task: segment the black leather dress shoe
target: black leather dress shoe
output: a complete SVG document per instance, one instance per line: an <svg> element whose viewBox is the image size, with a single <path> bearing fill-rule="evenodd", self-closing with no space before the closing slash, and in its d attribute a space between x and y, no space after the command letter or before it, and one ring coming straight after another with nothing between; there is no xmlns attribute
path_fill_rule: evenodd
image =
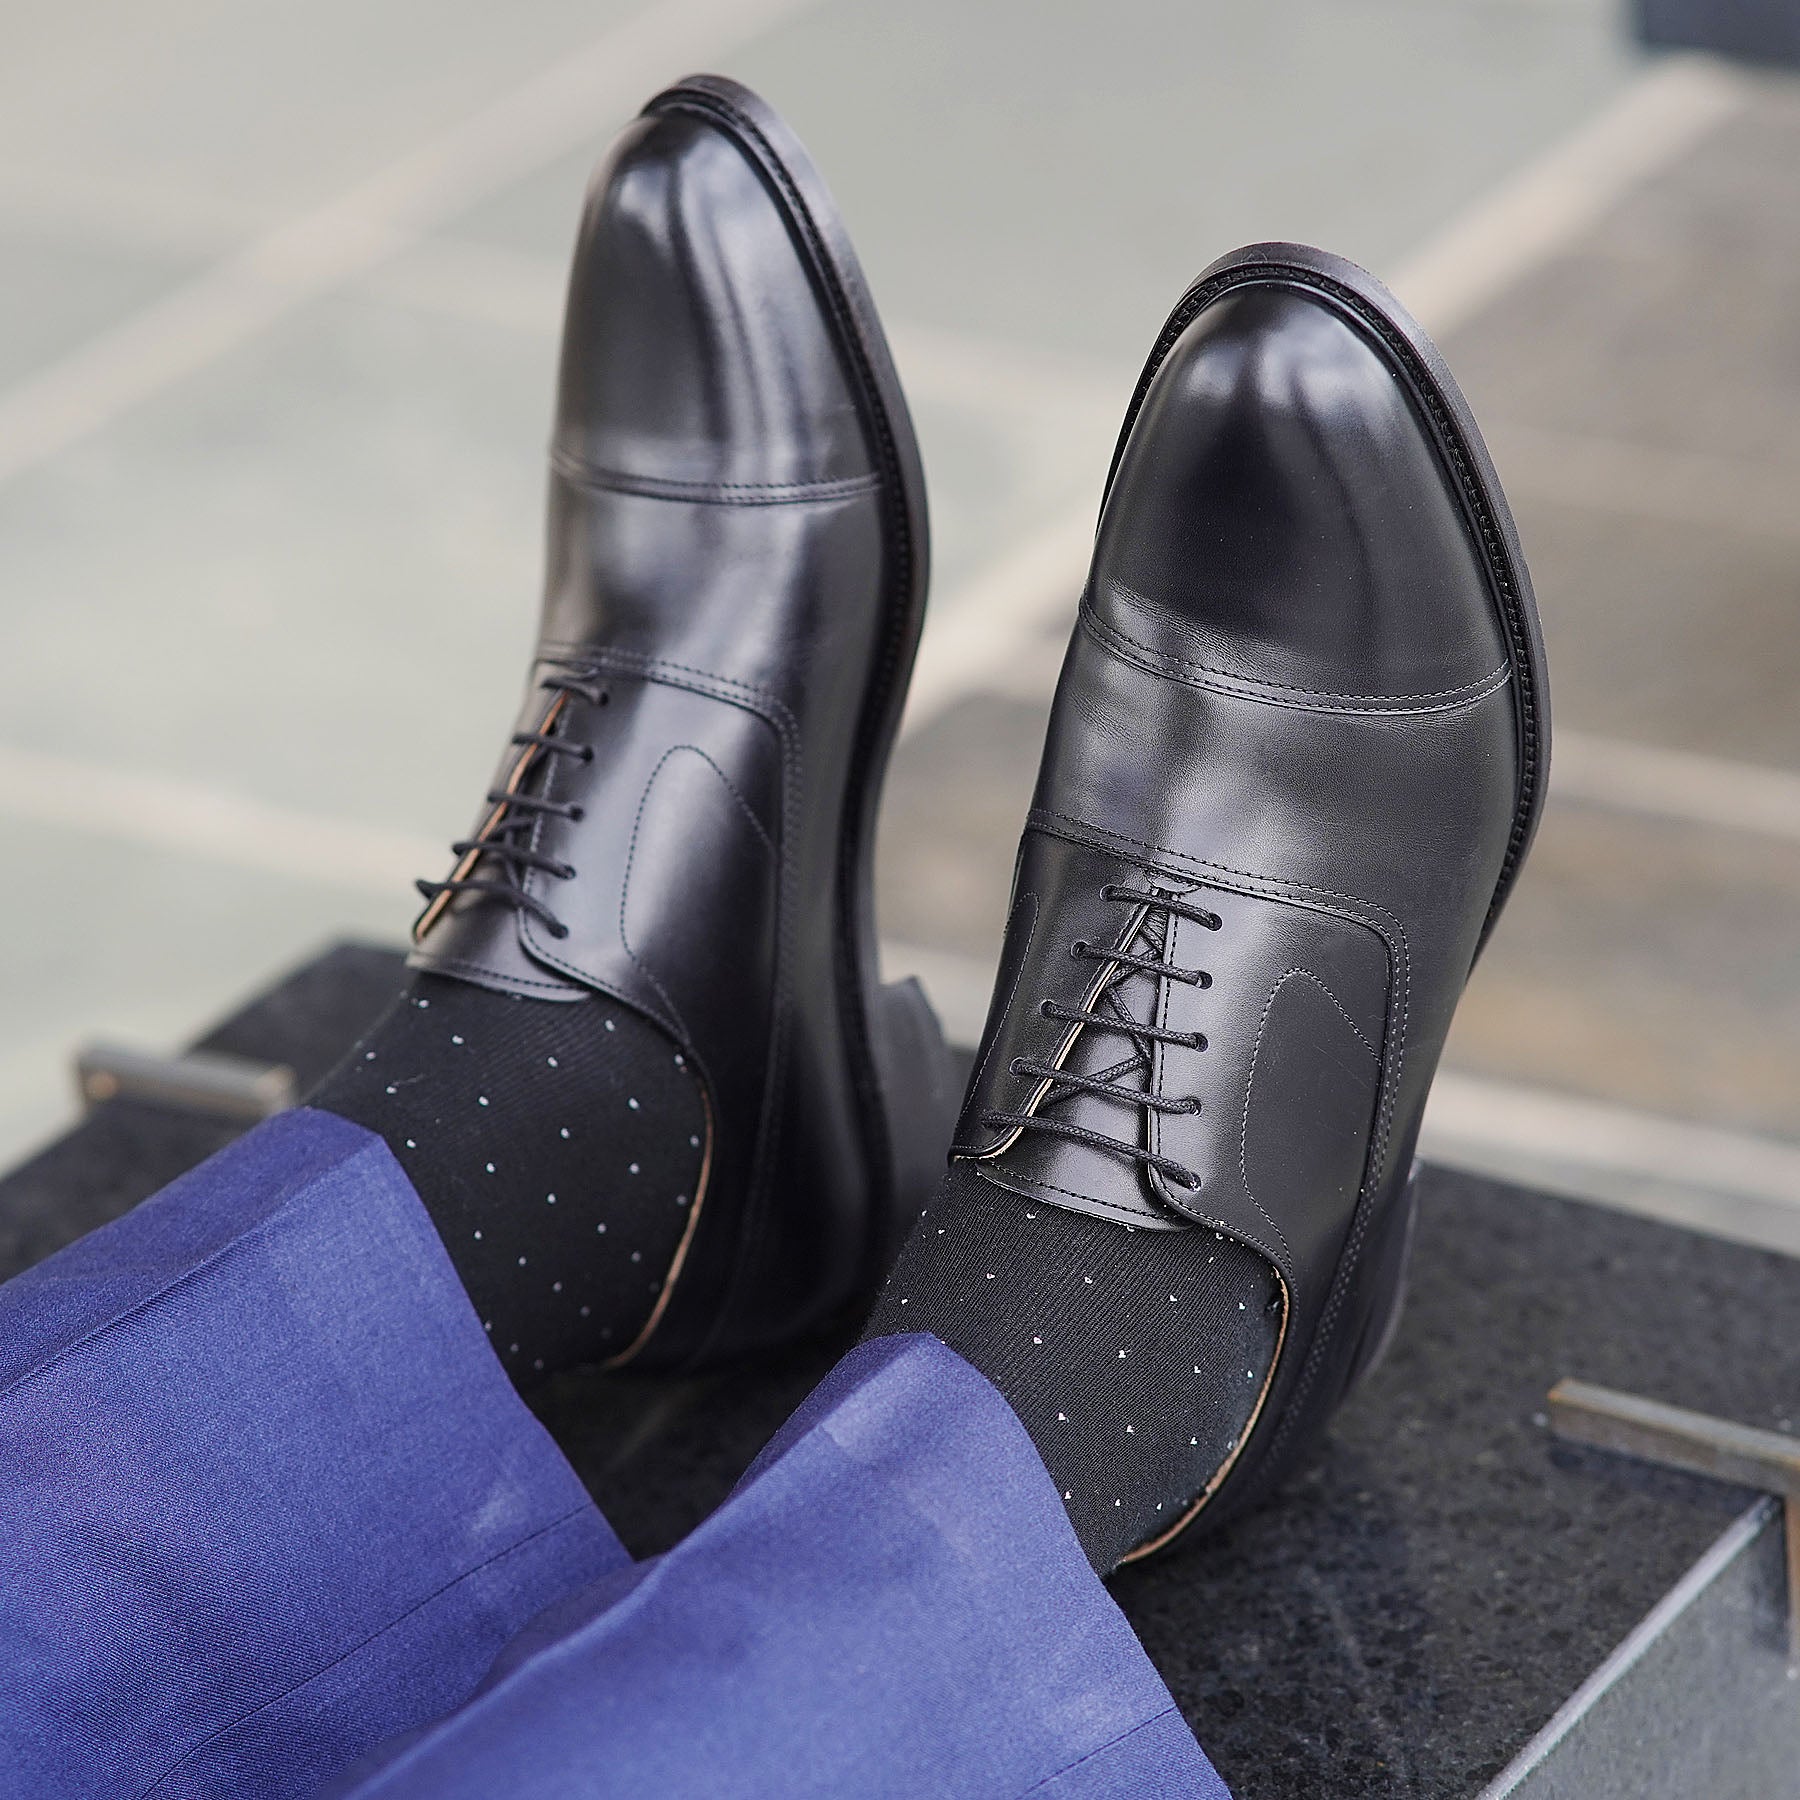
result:
<svg viewBox="0 0 1800 1800"><path fill-rule="evenodd" d="M669 1365L725 1356L809 1330L867 1295L940 1168L955 1100L939 1031L916 985L879 986L871 896L874 812L922 621L928 551L918 450L885 340L831 198L796 139L767 105L732 81L696 76L659 95L621 136L592 181L573 264L552 455L546 600L526 700L476 827L416 924L412 966L544 1002L608 994L656 1023L699 1075L708 1118L701 1185L650 1323L619 1359Z"/></svg>
<svg viewBox="0 0 1800 1800"><path fill-rule="evenodd" d="M1526 855L1544 795L1549 729L1541 631L1515 531L1471 415L1433 347L1383 288L1357 267L1309 249L1273 243L1230 255L1200 276L1160 334L1125 423L1022 845L1000 979L953 1154L1000 1188L1145 1232L1221 1232L1258 1252L1279 1276L1280 1337L1252 1415L1221 1464L1171 1500L1176 1519L1135 1553L1157 1549L1202 1515L1216 1523L1267 1491L1378 1353L1399 1309L1412 1225L1411 1161L1425 1099L1458 996Z"/></svg>

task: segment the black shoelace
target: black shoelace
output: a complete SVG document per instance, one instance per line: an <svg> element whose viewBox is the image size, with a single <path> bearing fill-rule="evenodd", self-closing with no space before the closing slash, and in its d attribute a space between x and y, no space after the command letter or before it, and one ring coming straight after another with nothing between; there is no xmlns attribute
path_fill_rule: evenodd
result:
<svg viewBox="0 0 1800 1800"><path fill-rule="evenodd" d="M576 877L574 866L534 850L528 842L540 817L548 815L580 821L585 811L578 803L557 801L523 791L526 780L548 757L567 756L585 764L594 760L592 747L567 742L554 729L570 695L596 706L608 704L608 692L595 681L572 673L551 673L539 685L564 697L552 705L539 731L514 733L509 742L525 752L514 765L506 787L488 791L485 798L495 808L475 837L453 842L452 853L459 859L451 875L442 881L418 880L415 885L428 904L420 929L449 901L462 894L485 894L536 918L555 939L567 938L569 929L547 904L526 890L525 880L533 870L563 881ZM474 874L489 859L499 872L495 874Z"/></svg>
<svg viewBox="0 0 1800 1800"><path fill-rule="evenodd" d="M1203 1185L1199 1174L1139 1143L1045 1116L1043 1110L1078 1093L1097 1095L1154 1114L1197 1114L1202 1108L1197 1096L1170 1098L1145 1088L1126 1086L1121 1077L1152 1068L1152 1045L1161 1042L1203 1052L1208 1042L1203 1033L1174 1031L1132 1019L1123 1009L1105 1014L1097 1009L1126 983L1144 977L1210 987L1211 974L1165 961L1169 920L1179 916L1212 931L1223 925L1219 915L1165 891L1109 884L1102 889L1101 899L1143 906L1146 924L1154 913L1163 916L1163 938L1139 954L1133 948L1146 937L1142 929L1120 949L1107 950L1078 939L1070 948L1073 958L1110 964L1114 972L1087 1009L1068 1008L1046 998L1039 1005L1040 1016L1128 1037L1134 1046L1132 1056L1094 1076L1074 1073L1030 1057L1017 1057L1008 1065L1015 1076L1034 1077L1049 1083L1033 1111L989 1111L983 1115L986 1127L1043 1132L1080 1142L1157 1170L1180 1187L1194 1192Z"/></svg>

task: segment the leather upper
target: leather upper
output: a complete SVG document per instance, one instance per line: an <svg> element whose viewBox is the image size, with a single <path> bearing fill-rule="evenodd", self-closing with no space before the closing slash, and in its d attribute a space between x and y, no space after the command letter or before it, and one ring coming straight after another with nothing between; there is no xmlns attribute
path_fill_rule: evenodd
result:
<svg viewBox="0 0 1800 1800"><path fill-rule="evenodd" d="M1315 1346L1340 1327L1346 1274L1405 1178L1428 1085L1507 856L1521 780L1511 661L1487 570L1423 398L1370 325L1298 279L1245 281L1201 308L1165 353L1122 444L1057 696L1018 867L999 981L955 1148L992 1181L1055 1204L1150 1229L1214 1228L1256 1247L1279 1271L1288 1296L1285 1336L1267 1410L1278 1413ZM1077 1137L989 1121L1034 1110L1076 1130L1129 1140L1200 1182ZM1138 1047L1126 1032L1060 1018L1102 1007L1157 1029L1147 1068L1119 1075ZM1044 1066L1140 1088L1164 1102L1161 1111L1047 1080ZM1153 958L1174 972L1119 982L1104 954ZM1119 895L1173 895L1187 914Z"/></svg>
<svg viewBox="0 0 1800 1800"><path fill-rule="evenodd" d="M516 729L553 737L568 753L509 746L493 782L542 802L528 846L544 862L521 881L542 912L459 891L424 912L412 964L543 1000L607 992L655 1019L696 1066L711 1116L705 1222L678 1267L693 1318L660 1340L705 1337L709 1351L801 1327L814 1310L842 1300L867 1249L868 1157L843 1015L838 851L853 795L851 767L896 609L894 473L884 467L814 216L778 156L736 109L743 90L702 77L663 97L622 133L592 179L574 255L551 453L547 575L540 636ZM799 1171L808 1174L801 1242L789 1243L768 1195ZM496 806L485 803L472 838L496 829ZM458 866L465 876L496 864L476 850ZM558 675L580 680L582 692L543 686Z"/></svg>

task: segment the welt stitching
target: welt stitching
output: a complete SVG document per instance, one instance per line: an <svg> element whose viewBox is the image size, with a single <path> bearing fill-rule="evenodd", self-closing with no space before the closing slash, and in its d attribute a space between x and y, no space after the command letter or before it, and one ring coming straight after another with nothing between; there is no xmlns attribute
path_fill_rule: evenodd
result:
<svg viewBox="0 0 1800 1800"><path fill-rule="evenodd" d="M551 467L568 481L586 488L678 502L755 505L800 504L852 497L879 490L879 476L874 473L831 479L777 483L698 482L628 473L602 468L555 449L550 456Z"/></svg>
<svg viewBox="0 0 1800 1800"><path fill-rule="evenodd" d="M1513 676L1510 662L1461 687L1416 695L1337 695L1217 669L1158 651L1097 616L1089 605L1082 606L1081 623L1101 642L1152 672L1200 685L1228 684L1221 690L1239 697L1299 710L1333 713L1417 714L1460 710L1504 688ZM1197 682L1187 669L1214 678L1212 682ZM1286 694L1313 695L1314 699L1289 699Z"/></svg>
<svg viewBox="0 0 1800 1800"><path fill-rule="evenodd" d="M1316 698L1356 702L1387 702L1446 698L1465 693L1510 673L1510 662L1505 662L1482 676L1451 688L1400 695L1359 695L1312 689L1299 684L1272 681L1261 677L1245 676L1144 644L1111 621L1100 621L1096 615L1096 623L1158 660L1257 685L1303 693ZM1147 608L1153 603L1123 583L1114 582L1113 586ZM1094 612L1091 597L1084 596L1084 610Z"/></svg>

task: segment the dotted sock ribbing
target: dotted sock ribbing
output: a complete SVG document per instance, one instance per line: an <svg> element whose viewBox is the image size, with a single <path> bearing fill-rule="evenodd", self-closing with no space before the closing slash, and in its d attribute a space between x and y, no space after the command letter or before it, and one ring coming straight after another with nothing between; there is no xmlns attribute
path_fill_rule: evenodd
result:
<svg viewBox="0 0 1800 1800"><path fill-rule="evenodd" d="M378 1133L388 1144L426 1206L498 1354L517 1384L527 1386L568 1365L615 1356L633 1342L650 1318L688 1223L702 1161L703 1105L692 1072L662 1033L634 1012L596 995L565 1003L519 998L419 972L388 1011L308 1101Z"/></svg>
<svg viewBox="0 0 1800 1800"><path fill-rule="evenodd" d="M959 1161L913 1229L865 1330L865 1338L915 1330L932 1332L984 1374L1019 1415L1052 1476L1089 1560L1101 1574L1176 1522L1230 1454L1253 1413L1276 1350L1280 1321L1279 1283L1272 1268L1255 1252L1211 1230L1142 1231L1032 1201L995 1186Z"/></svg>

